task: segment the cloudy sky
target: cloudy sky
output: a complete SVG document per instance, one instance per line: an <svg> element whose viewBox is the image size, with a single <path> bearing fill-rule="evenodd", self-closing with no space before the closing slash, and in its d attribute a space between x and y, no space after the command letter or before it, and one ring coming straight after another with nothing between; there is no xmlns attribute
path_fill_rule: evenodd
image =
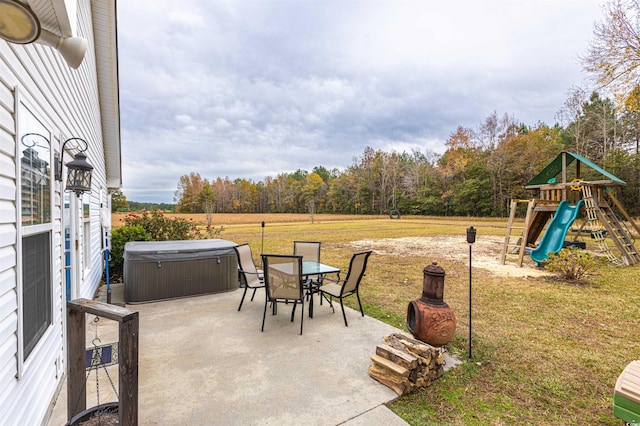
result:
<svg viewBox="0 0 640 426"><path fill-rule="evenodd" d="M553 123L571 87L586 84L578 55L585 54L595 22L602 19L602 1L588 0L358 0L231 0L137 0L118 2L119 67L124 194L132 201L171 202L180 176L194 172L210 180L222 177L262 180L267 176L318 166L343 170L360 157L367 146L388 152L399 151L444 152L444 142L458 126L477 128L489 114L509 115L526 124Z"/></svg>

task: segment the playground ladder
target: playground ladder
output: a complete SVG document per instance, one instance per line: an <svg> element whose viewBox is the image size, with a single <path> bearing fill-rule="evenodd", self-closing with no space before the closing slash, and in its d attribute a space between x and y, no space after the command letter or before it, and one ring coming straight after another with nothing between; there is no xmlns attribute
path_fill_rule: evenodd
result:
<svg viewBox="0 0 640 426"><path fill-rule="evenodd" d="M590 231L592 237L609 260L617 265L621 266L625 263L612 253L605 240L605 230L609 233L611 238L621 253L625 261L631 265L637 263L640 259L639 255L632 242L631 237L626 230L621 225L611 208L604 201L600 207L592 195L591 187L587 185L582 185L582 193L587 215L587 226Z"/></svg>
<svg viewBox="0 0 640 426"><path fill-rule="evenodd" d="M501 264L505 264L507 255L518 255L518 266L522 266L524 256L527 242L527 233L529 229L532 216L535 205L535 199L530 200L511 200L510 207L510 215L508 220L506 234L501 256ZM522 203L528 203L524 226L514 226L514 221L518 205ZM511 242L516 239L516 242Z"/></svg>

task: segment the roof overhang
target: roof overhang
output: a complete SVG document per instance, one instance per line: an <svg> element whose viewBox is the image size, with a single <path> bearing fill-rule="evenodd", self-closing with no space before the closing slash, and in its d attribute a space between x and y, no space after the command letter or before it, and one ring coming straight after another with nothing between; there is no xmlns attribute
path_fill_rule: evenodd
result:
<svg viewBox="0 0 640 426"><path fill-rule="evenodd" d="M607 180L599 183L608 183L608 186L613 185L618 185L623 186L627 183L615 176L596 164L587 159L581 155L566 151L563 151L553 160L537 175L528 182L525 186L526 189L532 189L550 183L550 181L563 172L563 168L575 161L578 161L578 164L583 164L607 178Z"/></svg>
<svg viewBox="0 0 640 426"><path fill-rule="evenodd" d="M101 114L106 173L107 189L119 189L122 185L119 92L117 33L117 13L116 0L91 0L96 56L96 63Z"/></svg>

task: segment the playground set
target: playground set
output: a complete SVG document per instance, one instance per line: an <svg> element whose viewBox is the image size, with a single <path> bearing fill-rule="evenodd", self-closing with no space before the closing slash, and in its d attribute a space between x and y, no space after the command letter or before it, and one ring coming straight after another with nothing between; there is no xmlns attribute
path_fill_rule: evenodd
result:
<svg viewBox="0 0 640 426"><path fill-rule="evenodd" d="M517 265L522 267L525 253L529 253L532 260L539 264L548 259L549 253L557 252L567 245L573 245L586 249L586 244L582 237L587 234L597 246L600 253L606 256L608 260L619 266L632 265L640 262L640 255L634 245L635 239L626 223L640 235L640 230L612 192L626 183L594 163L577 154L563 151L536 176L525 185L525 189L534 192L535 196L525 200L511 200L507 230L501 257L502 265L506 262L507 256L513 255L517 256ZM518 206L526 203L526 214L523 226L516 226L515 219ZM574 224L583 206L585 213L581 224ZM565 241L570 230L573 235L572 241ZM608 244L607 240L614 244L617 255ZM596 177L592 180L582 179L583 174L589 178ZM537 244L538 238L544 231L543 236ZM620 214L625 220L618 220Z"/></svg>

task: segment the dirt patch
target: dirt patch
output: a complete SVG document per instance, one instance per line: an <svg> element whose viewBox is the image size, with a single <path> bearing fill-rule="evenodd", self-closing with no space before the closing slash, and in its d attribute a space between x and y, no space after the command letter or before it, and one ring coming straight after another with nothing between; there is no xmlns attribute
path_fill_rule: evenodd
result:
<svg viewBox="0 0 640 426"><path fill-rule="evenodd" d="M429 237L415 237L389 238L373 240L361 240L350 243L357 249L372 249L378 254L388 256L396 256L400 257L406 255L418 256L435 259L444 259L462 262L468 262L469 254L468 244L464 236L431 236ZM494 236L483 236L474 243L472 249L472 261L473 267L485 269L498 276L530 277L548 276L552 275L548 271L539 269L526 257L522 268L518 267L516 263L518 257L508 258L506 264L502 265L500 260L504 237Z"/></svg>

